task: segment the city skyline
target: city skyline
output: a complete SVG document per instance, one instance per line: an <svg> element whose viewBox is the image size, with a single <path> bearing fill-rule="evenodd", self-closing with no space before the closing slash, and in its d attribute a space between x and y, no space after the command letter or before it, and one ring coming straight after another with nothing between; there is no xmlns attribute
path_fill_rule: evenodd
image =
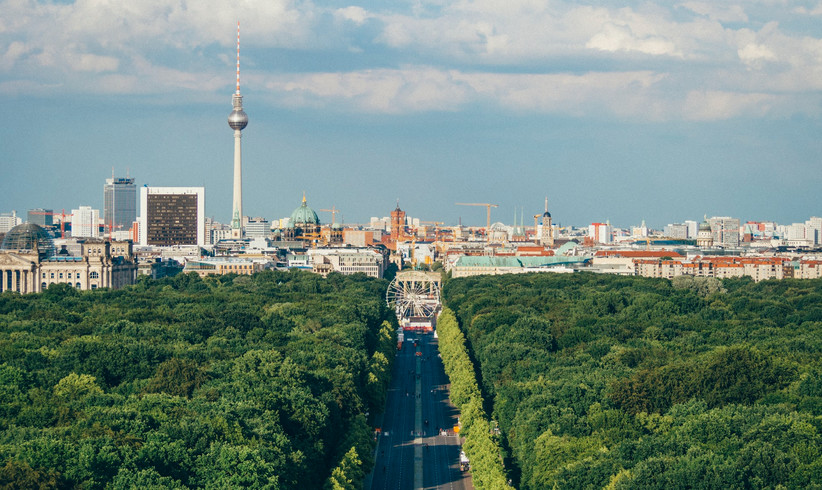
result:
<svg viewBox="0 0 822 490"><path fill-rule="evenodd" d="M387 216L399 197L401 207L414 217L483 226L485 212L453 205L457 202L493 202L492 221L510 222L515 209L529 215L541 212L545 194L555 223L580 226L606 220L622 228L644 221L654 228L708 215L791 223L819 214L822 97L819 23L822 2L793 2L790 8L764 1L717 6L689 1L672 6L650 3L619 9L605 2L551 4L478 2L349 5L338 1L325 6L280 1L242 9L204 2L191 6L171 1L167 7L0 1L9 21L0 24L0 101L13 116L0 123L3 152L0 212L102 206L101 184L114 165L119 177L127 172L142 186L205 186L208 194L206 215L230 223L232 142L224 127L234 80L234 30L238 19L243 27L243 92L255 118L244 132L244 215L285 217L298 205L303 190L314 209L337 207L344 222L366 223L371 216Z"/></svg>

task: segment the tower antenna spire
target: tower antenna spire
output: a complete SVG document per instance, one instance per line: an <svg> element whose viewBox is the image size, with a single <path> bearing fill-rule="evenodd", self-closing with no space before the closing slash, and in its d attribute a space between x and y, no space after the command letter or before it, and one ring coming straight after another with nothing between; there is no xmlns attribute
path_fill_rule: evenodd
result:
<svg viewBox="0 0 822 490"><path fill-rule="evenodd" d="M240 23L238 20L237 25L237 50L236 71L236 94L240 95Z"/></svg>

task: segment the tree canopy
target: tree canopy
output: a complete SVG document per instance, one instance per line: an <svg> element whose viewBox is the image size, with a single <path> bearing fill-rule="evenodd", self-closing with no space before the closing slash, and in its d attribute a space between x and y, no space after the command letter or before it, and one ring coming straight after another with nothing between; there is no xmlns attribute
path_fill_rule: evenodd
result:
<svg viewBox="0 0 822 490"><path fill-rule="evenodd" d="M387 281L333 274L326 279L308 272L266 272L248 276L225 275L202 279L192 274L157 281L145 280L122 290L79 291L54 285L42 294L21 296L10 292L0 296L0 483L3 488L214 488L318 488L343 482L359 485L372 464L372 438L365 414L381 410L396 346L392 316L383 303Z"/></svg>
<svg viewBox="0 0 822 490"><path fill-rule="evenodd" d="M822 280L788 280L754 283L750 280L684 281L586 274L528 274L451 279L443 288L444 303L455 312L480 376L480 387L493 418L500 424L509 465L519 488L822 488Z"/></svg>

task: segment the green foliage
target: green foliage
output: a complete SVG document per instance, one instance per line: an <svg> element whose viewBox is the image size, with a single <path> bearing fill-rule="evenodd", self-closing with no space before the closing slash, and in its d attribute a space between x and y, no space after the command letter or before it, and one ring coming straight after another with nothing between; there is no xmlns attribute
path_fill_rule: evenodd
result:
<svg viewBox="0 0 822 490"><path fill-rule="evenodd" d="M0 488L7 490L29 490L33 489L44 490L58 488L59 474L51 470L36 470L30 467L27 462L9 459L3 467L0 467Z"/></svg>
<svg viewBox="0 0 822 490"><path fill-rule="evenodd" d="M180 396L190 398L196 388L198 388L206 381L207 377L195 362L187 359L172 358L163 362L158 366L155 375L149 381L144 391L148 393L165 393L176 396Z"/></svg>
<svg viewBox="0 0 822 490"><path fill-rule="evenodd" d="M492 429L483 407L483 399L477 384L473 366L465 346L465 338L452 311L445 307L438 318L437 327L439 339L439 347L446 373L451 381L450 393L452 401L460 411L461 433L466 438L464 449L471 462L473 485L479 489L502 489L509 488L498 443L491 435Z"/></svg>
<svg viewBox="0 0 822 490"><path fill-rule="evenodd" d="M519 488L818 488L822 479L822 368L822 281L764 281L681 278L674 281L641 278L580 274L569 275L533 274L526 275L460 278L446 282L443 299L463 327L481 378L479 386L455 390L454 397L465 403L480 387L502 431L502 447L508 449Z"/></svg>
<svg viewBox="0 0 822 490"><path fill-rule="evenodd" d="M322 278L312 274L295 271L201 278L190 274L158 281L144 280L124 290L79 291L56 286L39 295L0 294L0 488L321 488L334 471L356 488L372 465L373 441L365 413L383 407L396 346L390 313L382 301L387 283L360 276Z"/></svg>
<svg viewBox="0 0 822 490"><path fill-rule="evenodd" d="M324 489L339 490L356 490L360 487L365 475L362 469L362 464L357 453L356 448L352 447L343 457L338 466L333 469L331 475L324 485Z"/></svg>

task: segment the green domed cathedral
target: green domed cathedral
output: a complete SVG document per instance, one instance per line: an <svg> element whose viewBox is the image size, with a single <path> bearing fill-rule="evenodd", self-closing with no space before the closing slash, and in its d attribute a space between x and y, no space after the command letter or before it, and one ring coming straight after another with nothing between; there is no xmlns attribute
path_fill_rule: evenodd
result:
<svg viewBox="0 0 822 490"><path fill-rule="evenodd" d="M321 224L317 214L312 208L307 205L305 194L303 194L301 205L292 212L288 225L283 231L283 238L289 240L294 240L315 241L320 238Z"/></svg>

